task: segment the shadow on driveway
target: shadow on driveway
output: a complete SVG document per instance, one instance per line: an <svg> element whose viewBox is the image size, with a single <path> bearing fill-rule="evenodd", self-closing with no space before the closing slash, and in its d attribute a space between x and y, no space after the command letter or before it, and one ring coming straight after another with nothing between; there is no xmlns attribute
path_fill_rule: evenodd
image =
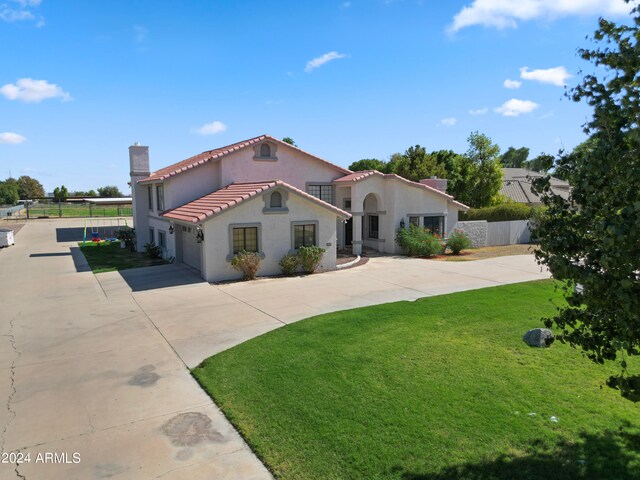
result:
<svg viewBox="0 0 640 480"><path fill-rule="evenodd" d="M178 286L201 283L206 283L196 272L180 264L163 265L123 270L119 272L133 292Z"/></svg>

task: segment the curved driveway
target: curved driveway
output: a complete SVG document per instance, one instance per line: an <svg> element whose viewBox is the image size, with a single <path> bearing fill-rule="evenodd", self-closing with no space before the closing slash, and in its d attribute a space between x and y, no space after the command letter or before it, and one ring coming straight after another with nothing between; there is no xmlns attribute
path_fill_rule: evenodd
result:
<svg viewBox="0 0 640 480"><path fill-rule="evenodd" d="M191 270L175 265L93 275L84 261L60 232L64 229L83 225L79 220L40 220L30 222L16 237L16 246L0 251L0 367L0 396L5 407L0 410L0 450L31 453L31 462L18 465L0 464L0 478L92 479L111 478L135 479L160 478L263 479L270 475L187 371L206 357L261 334L303 318L330 311L549 277L528 255L467 262L439 262L389 257L375 258L363 267L305 277L259 280L255 282L213 285L201 281ZM58 453L45 464L46 453Z"/></svg>

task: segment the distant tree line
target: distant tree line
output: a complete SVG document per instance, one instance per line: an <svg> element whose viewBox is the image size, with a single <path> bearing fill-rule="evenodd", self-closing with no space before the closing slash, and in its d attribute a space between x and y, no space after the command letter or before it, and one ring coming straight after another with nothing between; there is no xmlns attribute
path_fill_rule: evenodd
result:
<svg viewBox="0 0 640 480"><path fill-rule="evenodd" d="M420 145L411 146L403 153L394 153L387 162L376 158L362 159L352 163L348 168L353 171L375 170L385 173L394 173L410 180L415 181L435 176L448 179L447 192L459 201L475 208L481 208L499 204L507 201L500 193L503 178L502 167L524 168L538 172L546 173L554 167L554 156L544 153L529 159L529 148L525 147L518 148L510 147L501 155L499 146L487 136L478 132L472 132L468 138L468 149L463 155L450 150L441 150L429 152ZM575 148L574 152L589 151L588 141ZM552 175L565 180L561 168L555 168Z"/></svg>
<svg viewBox="0 0 640 480"><path fill-rule="evenodd" d="M15 179L10 177L3 181L0 181L0 205L14 205L20 200L32 199L45 197L46 194L43 185L36 179L26 175ZM54 189L53 194L53 198L58 201L63 201L69 197L123 197L124 195L117 186L108 185L97 189L97 192L93 189L86 191L77 191L69 192L66 186L63 185Z"/></svg>

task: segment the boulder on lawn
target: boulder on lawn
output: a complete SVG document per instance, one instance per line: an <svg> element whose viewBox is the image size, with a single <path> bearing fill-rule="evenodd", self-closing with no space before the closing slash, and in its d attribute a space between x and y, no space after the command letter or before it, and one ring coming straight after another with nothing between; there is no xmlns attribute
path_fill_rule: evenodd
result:
<svg viewBox="0 0 640 480"><path fill-rule="evenodd" d="M536 328L526 332L523 338L524 342L533 347L539 347L548 348L554 340L554 336L551 330L544 328Z"/></svg>

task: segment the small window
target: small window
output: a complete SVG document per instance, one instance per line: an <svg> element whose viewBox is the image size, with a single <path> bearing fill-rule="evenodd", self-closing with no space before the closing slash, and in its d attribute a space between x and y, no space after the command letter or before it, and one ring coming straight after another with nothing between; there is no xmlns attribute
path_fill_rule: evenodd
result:
<svg viewBox="0 0 640 480"><path fill-rule="evenodd" d="M302 247L316 246L316 224L303 224L301 225L294 225L294 249L298 249Z"/></svg>
<svg viewBox="0 0 640 480"><path fill-rule="evenodd" d="M158 245L162 248L166 248L166 233L163 231L159 230L158 233Z"/></svg>
<svg viewBox="0 0 640 480"><path fill-rule="evenodd" d="M314 185L312 184L307 186L307 193L328 203L333 204L333 185Z"/></svg>
<svg viewBox="0 0 640 480"><path fill-rule="evenodd" d="M147 187L148 201L148 208L149 210L153 210L153 196L152 187L150 186Z"/></svg>
<svg viewBox="0 0 640 480"><path fill-rule="evenodd" d="M379 237L379 217L376 215L369 215L368 234L368 238L373 239L378 239Z"/></svg>
<svg viewBox="0 0 640 480"><path fill-rule="evenodd" d="M187 228L186 226L182 226L181 229L182 232L187 232Z"/></svg>
<svg viewBox="0 0 640 480"><path fill-rule="evenodd" d="M346 198L345 200L344 198L344 209L347 210L351 210L351 207L352 203L350 198Z"/></svg>
<svg viewBox="0 0 640 480"><path fill-rule="evenodd" d="M156 187L157 203L157 210L159 211L163 211L164 209L164 196L163 185L159 185Z"/></svg>
<svg viewBox="0 0 640 480"><path fill-rule="evenodd" d="M410 216L409 219L409 225L414 225L412 226L418 227L419 225L419 217L417 216Z"/></svg>
<svg viewBox="0 0 640 480"><path fill-rule="evenodd" d="M150 227L149 230L149 242L151 243L155 243L154 227Z"/></svg>
<svg viewBox="0 0 640 480"><path fill-rule="evenodd" d="M280 192L276 191L271 194L270 199L270 208L282 208L282 195Z"/></svg>
<svg viewBox="0 0 640 480"><path fill-rule="evenodd" d="M442 235L444 231L444 216L427 216L423 218L424 222L423 227L429 230L432 234Z"/></svg>
<svg viewBox="0 0 640 480"><path fill-rule="evenodd" d="M240 228L233 228L232 234L233 238L233 253L236 254L242 251L253 252L258 252L258 227L242 227Z"/></svg>
<svg viewBox="0 0 640 480"><path fill-rule="evenodd" d="M260 150L260 156L263 157L267 157L267 158L271 157L271 149L269 144L264 143L264 144L261 145Z"/></svg>

